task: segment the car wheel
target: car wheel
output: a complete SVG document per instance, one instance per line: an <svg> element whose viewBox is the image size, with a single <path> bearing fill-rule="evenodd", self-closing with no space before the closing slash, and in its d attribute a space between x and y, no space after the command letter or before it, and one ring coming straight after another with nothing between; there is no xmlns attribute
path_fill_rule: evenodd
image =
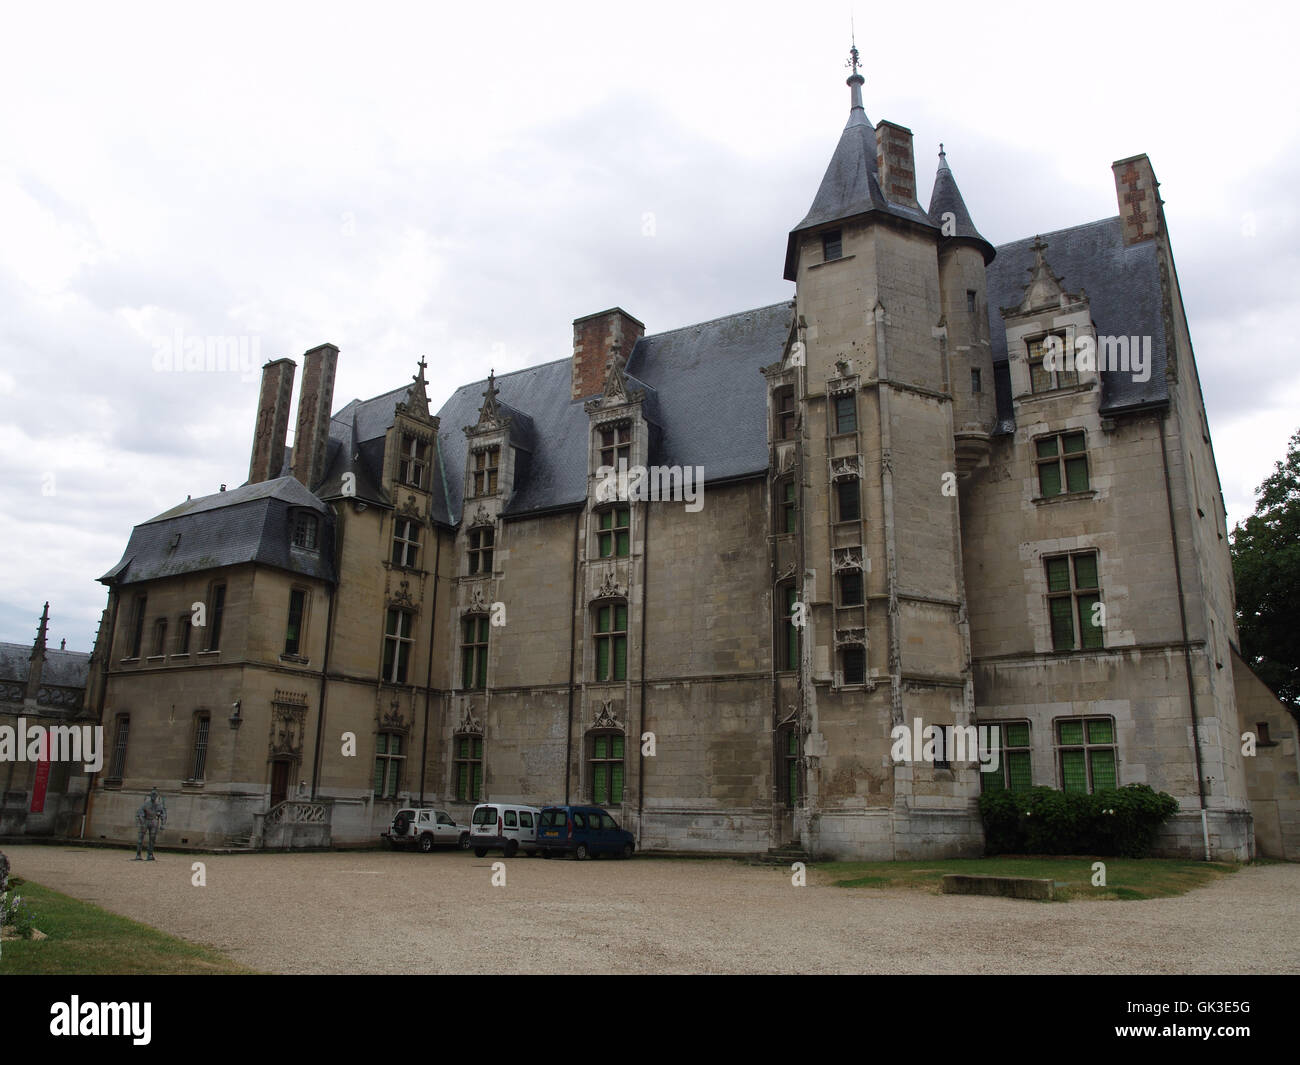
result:
<svg viewBox="0 0 1300 1065"><path fill-rule="evenodd" d="M434 849L434 838L430 833L425 833L420 837L419 844L420 850L424 853L431 853Z"/></svg>
<svg viewBox="0 0 1300 1065"><path fill-rule="evenodd" d="M621 852L621 857L625 860L629 859L633 856L634 846L630 843L625 843Z"/></svg>
<svg viewBox="0 0 1300 1065"><path fill-rule="evenodd" d="M504 851L505 858L512 858L518 853L519 847L518 842L514 840L510 840L505 844Z"/></svg>
<svg viewBox="0 0 1300 1065"><path fill-rule="evenodd" d="M488 852L487 848L475 848L474 851L476 857L481 858L485 857Z"/></svg>
<svg viewBox="0 0 1300 1065"><path fill-rule="evenodd" d="M574 856L575 860L581 861L588 858L588 850L586 845L579 843L574 850Z"/></svg>

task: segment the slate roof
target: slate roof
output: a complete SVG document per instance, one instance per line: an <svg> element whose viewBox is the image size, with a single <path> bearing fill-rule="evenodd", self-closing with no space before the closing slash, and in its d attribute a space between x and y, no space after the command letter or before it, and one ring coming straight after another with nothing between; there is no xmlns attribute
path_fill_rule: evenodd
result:
<svg viewBox="0 0 1300 1065"><path fill-rule="evenodd" d="M1119 371L1102 371L1101 413L1111 415L1168 403L1169 395L1165 374L1166 350L1157 244L1153 240L1125 248L1119 216L1045 234L1045 260L1070 294L1085 289L1098 336L1151 336L1152 355L1149 380L1136 382L1131 374ZM997 370L1007 364L1006 331L1000 308L1019 305L1034 261L1033 236L996 247L996 260L987 269L989 318L1000 421L1005 411L1001 388L1007 388L1005 412L1010 417L1009 377Z"/></svg>
<svg viewBox="0 0 1300 1065"><path fill-rule="evenodd" d="M854 106L808 214L789 234L784 278L792 281L796 279L800 233L817 226L871 212L882 213L932 227L935 222L919 207L904 206L887 200L879 186L875 131L861 106Z"/></svg>
<svg viewBox="0 0 1300 1065"><path fill-rule="evenodd" d="M47 649L42 674L42 685L84 688L88 677L90 653ZM32 645L5 642L0 642L0 681L16 682L26 686Z"/></svg>
<svg viewBox="0 0 1300 1065"><path fill-rule="evenodd" d="M332 515L322 502L292 477L282 477L199 498L189 500L135 527L121 561L99 580L105 584L125 585L159 578L253 562L333 582ZM292 510L305 507L320 515L317 551L310 551L291 545Z"/></svg>
<svg viewBox="0 0 1300 1065"><path fill-rule="evenodd" d="M972 220L946 159L945 153L941 150L939 156L939 164L932 192L928 213L934 224L943 229L943 216L950 212L954 218L953 231L945 239L971 242L981 250L986 266L993 261L996 253L991 244L979 233Z"/></svg>
<svg viewBox="0 0 1300 1065"><path fill-rule="evenodd" d="M781 359L793 320L794 304L789 301L642 338L629 355L627 373L629 388L644 388L643 412L652 426L649 462L654 465L703 466L705 483L767 471L768 459L766 431L766 384L759 368ZM589 419L582 400L571 400L571 360L567 358L497 377L498 403L504 412L526 412L534 446L505 514L511 516L579 505L586 499ZM469 444L462 427L476 423L486 379L460 387L440 410L439 454L451 524L459 522L463 510L464 476Z"/></svg>

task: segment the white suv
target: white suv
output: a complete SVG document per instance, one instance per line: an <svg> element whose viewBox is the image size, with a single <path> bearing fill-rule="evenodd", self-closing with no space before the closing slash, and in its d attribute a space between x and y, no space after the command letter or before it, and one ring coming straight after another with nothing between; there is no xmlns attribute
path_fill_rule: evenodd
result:
<svg viewBox="0 0 1300 1065"><path fill-rule="evenodd" d="M457 824L446 811L434 809L418 809L406 808L398 811L388 832L382 834L394 848L417 846L421 851L429 853L438 845L456 846L466 850L469 846L470 835L468 827Z"/></svg>
<svg viewBox="0 0 1300 1065"><path fill-rule="evenodd" d="M489 850L501 849L507 858L512 857L522 848L529 857L535 856L540 850L537 845L537 826L540 813L540 808L507 803L482 803L475 807L472 817L469 845L478 857L484 857Z"/></svg>

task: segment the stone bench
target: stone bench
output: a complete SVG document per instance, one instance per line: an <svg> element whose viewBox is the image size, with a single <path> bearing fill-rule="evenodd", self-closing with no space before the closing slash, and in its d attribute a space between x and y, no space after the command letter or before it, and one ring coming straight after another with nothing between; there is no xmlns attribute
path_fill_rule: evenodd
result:
<svg viewBox="0 0 1300 1065"><path fill-rule="evenodd" d="M947 874L942 877L942 892L946 894L959 894L997 896L1022 899L1045 900L1054 899L1054 881L1050 879L989 875L963 874Z"/></svg>

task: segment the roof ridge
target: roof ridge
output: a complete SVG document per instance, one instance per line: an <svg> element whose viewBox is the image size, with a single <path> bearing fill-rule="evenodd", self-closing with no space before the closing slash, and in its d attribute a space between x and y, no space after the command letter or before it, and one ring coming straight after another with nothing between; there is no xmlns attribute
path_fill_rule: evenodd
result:
<svg viewBox="0 0 1300 1065"><path fill-rule="evenodd" d="M1062 233L1073 232L1114 222L1119 221L1121 216L1117 214L1089 222L1061 228L1049 231L1043 231L1034 235L1015 239L995 246L998 250L1022 243L1031 242L1039 237L1046 238Z"/></svg>

